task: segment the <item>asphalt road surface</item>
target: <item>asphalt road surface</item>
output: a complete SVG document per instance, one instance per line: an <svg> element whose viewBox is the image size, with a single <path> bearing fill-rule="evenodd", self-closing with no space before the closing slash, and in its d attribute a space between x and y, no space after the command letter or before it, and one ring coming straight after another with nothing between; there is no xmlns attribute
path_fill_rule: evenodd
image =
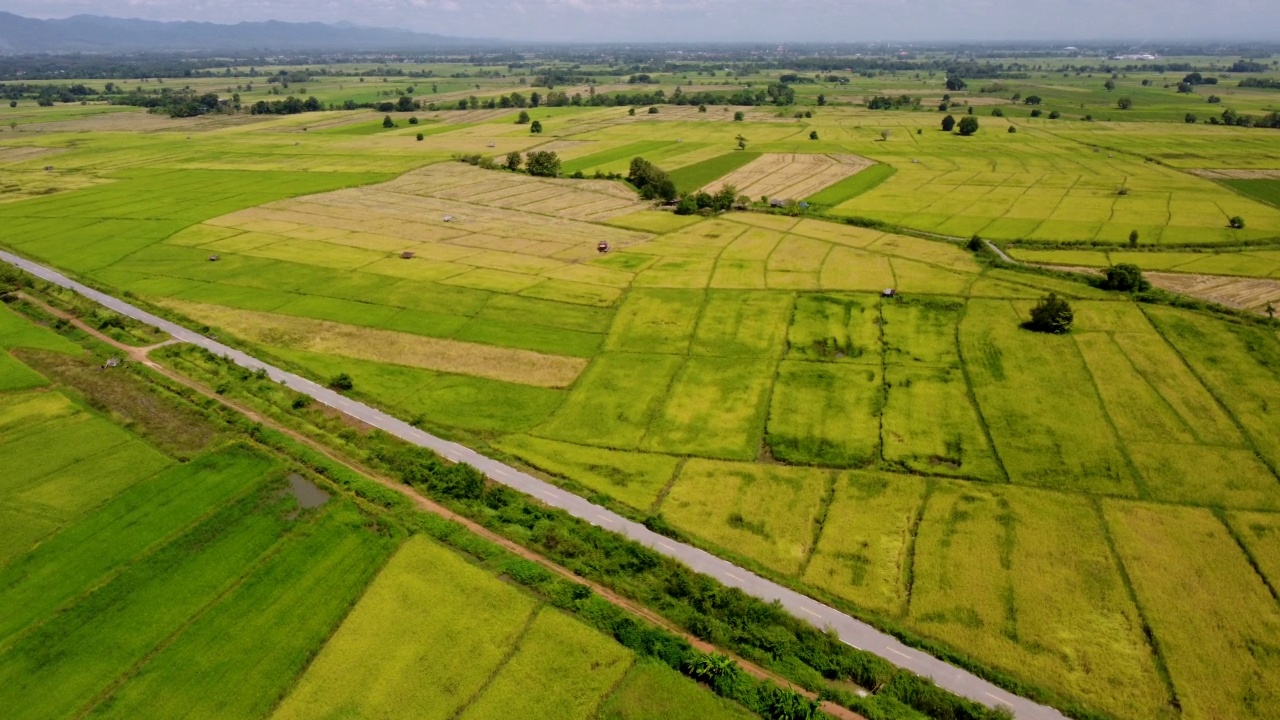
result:
<svg viewBox="0 0 1280 720"><path fill-rule="evenodd" d="M1066 720L1061 712L1012 694L968 672L911 647L842 612L772 582L699 549L667 538L578 496L458 444L431 435L370 406L354 401L318 384L255 359L249 355L72 280L55 271L0 250L0 259L44 280L72 290L120 314L165 331L178 341L197 345L253 371L264 370L270 378L361 421L417 445L431 449L451 461L469 463L491 479L602 528L617 532L722 582L766 601L779 601L788 612L820 628L832 628L847 645L876 654L895 665L931 679L945 689L990 707L1009 706L1020 720Z"/></svg>

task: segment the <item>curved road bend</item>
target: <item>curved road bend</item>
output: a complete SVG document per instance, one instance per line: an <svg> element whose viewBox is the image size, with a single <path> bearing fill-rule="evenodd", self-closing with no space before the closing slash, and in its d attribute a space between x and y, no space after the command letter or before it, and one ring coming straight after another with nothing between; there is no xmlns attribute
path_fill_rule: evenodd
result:
<svg viewBox="0 0 1280 720"><path fill-rule="evenodd" d="M451 461L469 463L494 480L595 525L626 536L723 583L766 601L779 601L788 612L820 628L831 627L847 645L876 654L895 665L932 680L945 689L990 707L1009 706L1020 720L1066 720L1061 712L1012 694L972 674L911 647L859 620L696 548L661 535L582 498L458 444L431 435L370 406L354 401L311 381L266 364L242 352L79 283L55 271L0 250L0 259L37 277L76 292L116 312L169 333L174 339L199 346L253 371L264 370L270 378L361 421L417 445L431 449Z"/></svg>

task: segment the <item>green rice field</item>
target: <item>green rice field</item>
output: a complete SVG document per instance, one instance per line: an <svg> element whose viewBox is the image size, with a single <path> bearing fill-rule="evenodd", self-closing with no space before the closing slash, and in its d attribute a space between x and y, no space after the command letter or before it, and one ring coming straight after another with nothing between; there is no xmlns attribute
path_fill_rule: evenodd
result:
<svg viewBox="0 0 1280 720"><path fill-rule="evenodd" d="M1081 717L1144 720L1271 717L1280 703L1280 618L1280 335L1262 312L1232 314L1107 291L1085 282L997 265L963 247L972 234L1003 244L1017 261L1097 269L1128 262L1153 272L1280 280L1277 136L1272 130L1183 123L1186 112L1208 116L1202 90L1176 94L1177 72L1131 71L1114 79L1136 104L1122 113L1098 77L1063 76L1054 63L991 92L956 91L982 124L972 138L940 131L941 80L897 72L795 85L806 118L786 109L677 106L531 108L547 131L532 136L510 110L422 111L420 128L380 129L381 113L336 111L210 126L154 118L147 133L118 127L124 112L0 108L22 126L0 139L0 180L19 188L0 201L1 245L157 309L321 383L347 373L355 396L441 436L473 446L846 611L1029 687ZM81 346L0 306L0 601L0 704L21 717L371 717L403 711L439 718L538 717L739 717L741 712L448 549L421 538L369 531L366 509L341 496L308 510L281 492L291 467L221 434L182 453L158 439L158 422L104 412L52 358L83 357ZM757 161L804 153L865 158L867 168L797 194L815 206L800 217L765 208L684 217L639 199L627 184L597 178L644 156L691 192ZM455 154L505 155L549 148L585 180L539 178L453 162ZM1051 292L1071 302L1075 325L1063 336L1027 330L1031 306ZM519 87L511 76L439 81L442 103ZM1262 114L1275 95L1225 82L1215 88L1234 108ZM861 98L880 93L921 97L923 110L870 111ZM1062 118L1035 117L1012 93L1037 94ZM655 73L666 92L713 81ZM340 82L327 77L315 92L341 99ZM733 78L767 87L773 70ZM179 372L199 359L166 359Z"/></svg>

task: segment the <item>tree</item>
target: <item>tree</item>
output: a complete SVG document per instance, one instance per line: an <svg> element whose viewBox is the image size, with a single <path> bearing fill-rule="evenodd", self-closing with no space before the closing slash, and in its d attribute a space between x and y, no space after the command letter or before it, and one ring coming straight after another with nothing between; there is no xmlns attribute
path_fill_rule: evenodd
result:
<svg viewBox="0 0 1280 720"><path fill-rule="evenodd" d="M1209 95L1206 101L1210 104L1221 104L1221 98L1216 95Z"/></svg>
<svg viewBox="0 0 1280 720"><path fill-rule="evenodd" d="M1129 235L1128 241L1130 247L1136 247L1139 241L1139 233L1136 229L1131 231Z"/></svg>
<svg viewBox="0 0 1280 720"><path fill-rule="evenodd" d="M411 111L415 109L415 104L411 96L407 95L403 95L398 98L396 108L398 111L405 112Z"/></svg>
<svg viewBox="0 0 1280 720"><path fill-rule="evenodd" d="M1006 131L1010 134L1015 134L1017 133L1017 129L1014 125L1010 125Z"/></svg>
<svg viewBox="0 0 1280 720"><path fill-rule="evenodd" d="M1232 216L1229 221L1229 226L1234 229L1244 229L1245 225L1244 219L1240 216Z"/></svg>
<svg viewBox="0 0 1280 720"><path fill-rule="evenodd" d="M674 182L667 173L652 163L641 157L634 157L631 162L627 180L639 190L642 198L646 200L661 200L665 202L669 202L675 199L678 193Z"/></svg>
<svg viewBox="0 0 1280 720"><path fill-rule="evenodd" d="M529 101L530 106L536 108L540 105L542 98L540 93L535 91L530 94Z"/></svg>
<svg viewBox="0 0 1280 720"><path fill-rule="evenodd" d="M397 127L394 122L389 115L385 115L381 126L386 129Z"/></svg>
<svg viewBox="0 0 1280 720"><path fill-rule="evenodd" d="M1107 289L1123 292L1145 291L1151 286L1143 277L1140 268L1132 264L1124 263L1106 268L1103 286Z"/></svg>
<svg viewBox="0 0 1280 720"><path fill-rule="evenodd" d="M704 104L699 104L698 109L699 113L706 113L707 111L707 106Z"/></svg>
<svg viewBox="0 0 1280 720"><path fill-rule="evenodd" d="M648 110L648 114L657 114L660 112L658 107L656 106L650 106Z"/></svg>
<svg viewBox="0 0 1280 720"><path fill-rule="evenodd" d="M817 104L820 106L826 106L826 99L824 94L820 94L817 98Z"/></svg>
<svg viewBox="0 0 1280 720"><path fill-rule="evenodd" d="M353 389L354 385L353 380L349 374L343 372L330 379L329 384L329 388L339 391L349 391Z"/></svg>
<svg viewBox="0 0 1280 720"><path fill-rule="evenodd" d="M957 125L957 129L960 135L965 136L970 136L977 132L979 128L979 122L976 117L967 115L961 119Z"/></svg>
<svg viewBox="0 0 1280 720"><path fill-rule="evenodd" d="M733 120L740 122L744 120L745 116L744 112L740 111L736 111L733 116Z"/></svg>
<svg viewBox="0 0 1280 720"><path fill-rule="evenodd" d="M941 122L941 129L945 132L951 132L954 128L956 124L956 119L951 115L946 115Z"/></svg>
<svg viewBox="0 0 1280 720"><path fill-rule="evenodd" d="M1069 303L1055 294L1051 293L1038 301L1031 311L1031 319L1025 326L1033 331L1055 334L1062 334L1069 331L1074 320L1074 315Z"/></svg>
<svg viewBox="0 0 1280 720"><path fill-rule="evenodd" d="M819 136L816 130L810 132L809 137L810 140L815 140L813 141L819 140Z"/></svg>
<svg viewBox="0 0 1280 720"><path fill-rule="evenodd" d="M1049 113L1048 118L1051 120L1055 120L1061 117L1060 111L1054 110Z"/></svg>
<svg viewBox="0 0 1280 720"><path fill-rule="evenodd" d="M747 146L748 140L740 134L735 137L736 142L737 140L737 146L738 150L745 150Z"/></svg>
<svg viewBox="0 0 1280 720"><path fill-rule="evenodd" d="M423 141L424 139L424 134L420 132L416 134L416 140L419 141Z"/></svg>
<svg viewBox="0 0 1280 720"><path fill-rule="evenodd" d="M515 124L526 124L530 123L530 114L526 111L522 110L519 114Z"/></svg>
<svg viewBox="0 0 1280 720"><path fill-rule="evenodd" d="M696 214L698 210L697 203L693 195L685 195L678 203L675 209L675 214L680 215L689 215Z"/></svg>
<svg viewBox="0 0 1280 720"><path fill-rule="evenodd" d="M964 90L967 86L966 82L959 76L955 74L948 74L945 85L948 91L959 91Z"/></svg>
<svg viewBox="0 0 1280 720"><path fill-rule="evenodd" d="M967 249L973 252L979 252L983 247L983 242L979 235L975 234L969 239L966 245Z"/></svg>
<svg viewBox="0 0 1280 720"><path fill-rule="evenodd" d="M1035 95L1029 95L1024 99L1024 103L1028 105L1037 105L1041 104L1042 100L1041 96Z"/></svg>
<svg viewBox="0 0 1280 720"><path fill-rule="evenodd" d="M530 151L526 157L526 165L527 171L530 175L544 177L555 177L559 175L561 162L557 154L553 151Z"/></svg>
<svg viewBox="0 0 1280 720"><path fill-rule="evenodd" d="M1132 99L1128 96L1124 96L1117 100L1117 105L1119 109L1124 110L1128 110L1132 107L1133 103Z"/></svg>
<svg viewBox="0 0 1280 720"><path fill-rule="evenodd" d="M1177 92L1181 94L1190 94L1194 92L1194 88L1190 83L1182 82L1177 85Z"/></svg>
<svg viewBox="0 0 1280 720"><path fill-rule="evenodd" d="M530 129L532 134L539 134L543 132L543 127L540 121L535 120L531 124Z"/></svg>
<svg viewBox="0 0 1280 720"><path fill-rule="evenodd" d="M1116 86L1114 80L1109 79L1104 82L1104 88L1109 92L1114 90Z"/></svg>
<svg viewBox="0 0 1280 720"><path fill-rule="evenodd" d="M523 158L519 152L513 151L506 156L506 167L512 171L519 171L523 162Z"/></svg>
<svg viewBox="0 0 1280 720"><path fill-rule="evenodd" d="M1184 117L1184 122L1188 124L1193 124L1197 122L1197 116L1192 113L1187 113Z"/></svg>

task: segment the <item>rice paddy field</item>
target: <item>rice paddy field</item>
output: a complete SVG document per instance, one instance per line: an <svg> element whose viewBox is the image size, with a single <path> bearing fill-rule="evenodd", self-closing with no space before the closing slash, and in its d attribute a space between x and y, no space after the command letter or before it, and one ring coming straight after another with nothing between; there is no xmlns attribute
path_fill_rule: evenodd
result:
<svg viewBox="0 0 1280 720"><path fill-rule="evenodd" d="M976 234L1006 244L1020 261L1098 269L1123 261L1172 276L1280 280L1280 209L1263 183L1280 167L1274 130L1182 123L1191 101L1128 76L1116 80L1137 104L1126 116L1096 81L1036 73L999 94L959 93L982 123L972 138L940 131L937 111L871 111L858 105L863 94L915 92L937 108L940 83L903 76L799 87L802 103L828 93L809 119L768 107L745 108L741 123L724 108L533 108L547 131L535 137L507 111L422 111L422 125L380 130L380 116L358 110L224 124L202 119L128 131L115 113L64 112L0 134L0 171L20 188L0 208L4 246L186 319L192 325L322 381L348 373L356 396L433 431L504 457L639 519L655 517L691 542L886 627L896 628L1087 710L1122 720L1272 717L1280 703L1276 590L1280 575L1280 334L1261 320L1144 303L1079 282L992 266L952 241ZM529 717L679 717L661 698L686 695L699 717L736 717L731 709L435 545L351 530L360 510L339 499L292 517L289 498L269 500L283 469L243 448L218 448L182 463L63 396L16 349L0 356L0 439L17 469L3 481L0 591L37 601L0 626L0 701L36 715L146 715L142 702L193 662L211 679L255 688L238 698L196 687L170 696L157 714L364 717L406 706L427 717L501 717L516 702ZM196 463L235 467L213 513L159 529L168 545L137 537L81 575L21 568L68 547L136 505L113 506ZM456 153L505 154L532 149L556 150L565 175L623 172L638 155L669 171L682 191L721 188L811 202L824 211L799 217L750 211L684 218L649 205L620 181L543 179L450 161ZM252 605L274 608L253 621L294 643L255 649L275 671L247 676L208 647L234 643L224 629ZM122 642L111 658L59 662L50 672L71 691L37 701L30 676L40 648ZM1076 325L1062 337L1024 330L1032 304L1051 291L1071 301ZM119 639L95 612L143 613L169 606L149 635ZM0 342L58 353L58 342L0 314ZM82 498L57 480L109 462L126 469ZM295 572L303 588L340 574L335 597L263 597ZM1260 312L1269 300L1257 287L1214 288L1214 298ZM1032 118L1012 91L1037 92L1063 119ZM1256 113L1271 102L1258 91L1223 87L1224 98ZM65 468L31 450L55 442L74 448ZM188 548L198 543L241 561L248 575ZM170 575L198 589L178 603L165 594ZM445 645L466 647L467 662L423 651ZM313 603L309 625L283 609Z"/></svg>
<svg viewBox="0 0 1280 720"><path fill-rule="evenodd" d="M528 717L666 718L674 706L687 717L740 718L755 717L661 664L640 662L615 640L500 578L456 550L406 531L316 478L303 477L284 457L217 434L193 459L168 456L138 424L120 425L120 415L90 389L46 378L40 371L96 362L80 345L0 305L0 479L0 602L7 609L0 621L0 697L6 717L35 718L510 717L515 708ZM113 374L96 380L93 389L114 385L115 397L140 396L169 421L182 416L124 367L90 371Z"/></svg>

